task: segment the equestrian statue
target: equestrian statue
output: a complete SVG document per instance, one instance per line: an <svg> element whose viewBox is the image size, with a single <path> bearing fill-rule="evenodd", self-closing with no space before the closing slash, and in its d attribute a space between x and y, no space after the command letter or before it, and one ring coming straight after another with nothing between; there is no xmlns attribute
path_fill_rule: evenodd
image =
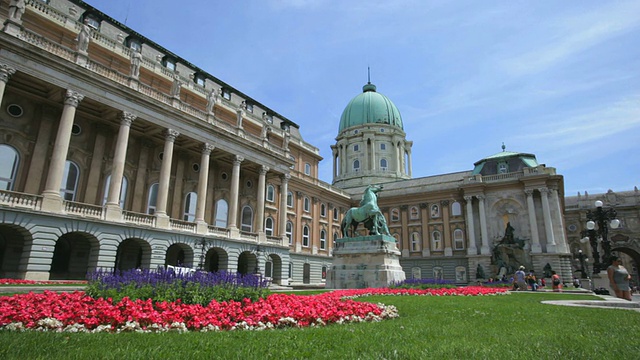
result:
<svg viewBox="0 0 640 360"><path fill-rule="evenodd" d="M359 207L350 208L344 215L341 225L341 230L344 238L360 236L356 231L359 223L364 223L365 228L369 230L369 235L390 235L388 227L385 218L377 204L377 194L383 189L383 185L369 185L365 190ZM351 227L351 232L348 231Z"/></svg>

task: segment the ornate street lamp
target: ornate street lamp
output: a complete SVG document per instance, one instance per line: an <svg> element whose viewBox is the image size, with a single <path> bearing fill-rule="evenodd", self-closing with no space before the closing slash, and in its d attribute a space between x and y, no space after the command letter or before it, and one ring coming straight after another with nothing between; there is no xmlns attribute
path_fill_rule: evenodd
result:
<svg viewBox="0 0 640 360"><path fill-rule="evenodd" d="M576 260L580 266L581 267L577 270L581 272L583 278L588 278L588 272L586 263L587 259L582 250L580 249L576 255Z"/></svg>
<svg viewBox="0 0 640 360"><path fill-rule="evenodd" d="M617 214L614 208L607 209L603 209L603 202L599 200L595 202L596 210L588 210L586 215L588 220L586 224L587 230L585 233L586 237L581 240L583 243L590 242L592 248L594 260L594 268L593 273L595 274L605 269L610 265L611 251L611 244L608 237L608 230L610 226L613 230L619 227L620 221L616 218ZM598 241L600 241L602 246L603 254L601 259L598 250Z"/></svg>

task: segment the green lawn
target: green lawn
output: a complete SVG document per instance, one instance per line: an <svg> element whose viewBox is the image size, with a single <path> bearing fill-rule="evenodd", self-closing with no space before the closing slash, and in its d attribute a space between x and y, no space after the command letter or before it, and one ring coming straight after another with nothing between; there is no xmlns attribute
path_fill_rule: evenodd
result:
<svg viewBox="0 0 640 360"><path fill-rule="evenodd" d="M640 357L637 336L640 332L640 312L625 310L557 306L540 304L541 300L599 299L591 296L547 293L518 293L513 295L482 297L369 297L362 300L397 305L401 318L377 323L366 323L302 329L293 329L257 332L242 331L211 333L109 334L27 333L0 332L0 359L7 359L293 359L546 359L631 359Z"/></svg>

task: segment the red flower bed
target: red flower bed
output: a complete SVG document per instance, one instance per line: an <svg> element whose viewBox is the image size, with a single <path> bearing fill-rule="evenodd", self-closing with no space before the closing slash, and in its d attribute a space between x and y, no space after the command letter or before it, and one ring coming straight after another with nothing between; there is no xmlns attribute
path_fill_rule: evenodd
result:
<svg viewBox="0 0 640 360"><path fill-rule="evenodd" d="M73 285L86 285L88 281L84 280L65 280L43 281L33 280L11 279L0 279L0 285L50 285L61 284L68 285L66 284Z"/></svg>
<svg viewBox="0 0 640 360"><path fill-rule="evenodd" d="M398 313L394 306L353 301L347 298L371 295L454 295L472 296L505 293L502 289L470 287L468 288L419 290L405 289L379 289L341 290L313 296L274 294L253 303L247 299L242 302L218 302L214 300L207 306L183 304L179 301L172 303L125 299L115 304L109 299L93 299L82 292L58 293L46 291L42 294L31 293L0 297L0 329L21 331L27 329L78 332L91 332L108 331L112 332L131 331L147 332L154 331L210 331L244 329L260 330L273 328L319 326L335 323L374 321L397 317Z"/></svg>

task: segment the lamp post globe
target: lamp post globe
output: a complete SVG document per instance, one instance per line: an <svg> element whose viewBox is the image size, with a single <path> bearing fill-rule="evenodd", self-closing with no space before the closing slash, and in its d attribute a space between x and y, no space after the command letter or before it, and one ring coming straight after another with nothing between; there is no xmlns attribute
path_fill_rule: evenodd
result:
<svg viewBox="0 0 640 360"><path fill-rule="evenodd" d="M583 243L590 242L594 260L593 270L594 274L606 269L611 264L611 243L608 236L608 232L609 228L616 229L620 226L620 222L617 218L617 214L615 208L603 209L604 203L598 199L594 204L596 209L587 211L587 219L586 226L587 230L583 233L587 236L580 240ZM601 258L598 249L601 247L603 254Z"/></svg>

